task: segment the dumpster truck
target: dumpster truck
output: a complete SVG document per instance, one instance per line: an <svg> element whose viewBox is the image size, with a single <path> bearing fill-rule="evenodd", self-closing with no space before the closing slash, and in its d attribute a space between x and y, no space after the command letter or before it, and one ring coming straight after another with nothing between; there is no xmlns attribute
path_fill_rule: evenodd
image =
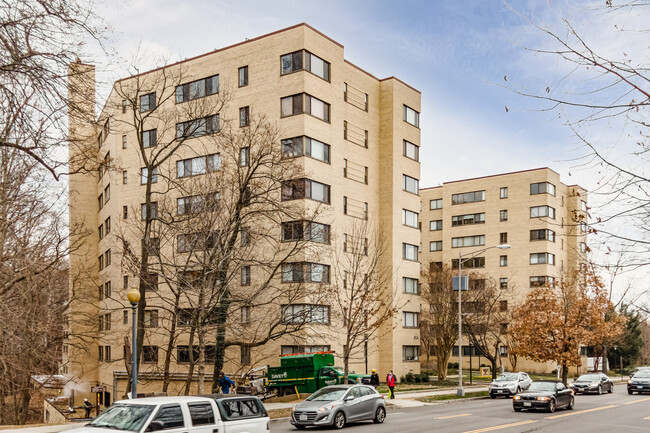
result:
<svg viewBox="0 0 650 433"><path fill-rule="evenodd" d="M343 383L344 377L343 368L334 366L334 352L318 352L314 353L300 353L281 356L281 365L277 367L268 367L266 379L267 391L275 391L280 396L295 393L312 393L325 386ZM370 383L370 376L348 372L348 383Z"/></svg>

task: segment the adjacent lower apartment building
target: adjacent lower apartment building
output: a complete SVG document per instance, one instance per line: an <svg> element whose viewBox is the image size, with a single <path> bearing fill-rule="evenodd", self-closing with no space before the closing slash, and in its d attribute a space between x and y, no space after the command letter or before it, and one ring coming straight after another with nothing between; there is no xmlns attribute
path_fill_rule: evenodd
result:
<svg viewBox="0 0 650 433"><path fill-rule="evenodd" d="M543 290L542 286L553 283L566 271L577 270L586 259L587 211L587 192L581 186L563 184L558 173L549 168L535 169L462 180L446 182L441 186L421 189L422 211L420 218L422 229L422 249L421 260L423 271L446 264L453 267L454 273L458 267L458 259L462 260L463 276L473 272L482 279L489 279L502 290L500 308L504 313L523 301L530 291ZM464 364L467 369L471 354L475 368L482 364L489 364L465 339L463 346ZM517 369L551 372L557 365L542 365L519 359ZM501 363L506 369L510 369L507 344L500 347ZM455 347L450 362L458 362L458 347ZM427 361L427 353L422 353L423 369ZM511 245L508 249L494 248L502 244ZM429 362L436 357L432 353L429 356Z"/></svg>
<svg viewBox="0 0 650 433"><path fill-rule="evenodd" d="M148 296L140 318L146 331L141 356L139 392L160 392L166 371L169 394L180 393L188 386L197 393L197 374L205 375L208 393L215 356L225 347L223 371L233 376L256 367L279 364L280 354L334 350L341 364L346 309L341 300L352 283L353 270L346 269L341 258L353 254L369 256L381 238L381 290L377 292L384 309L395 310L390 320L356 344L350 358L350 368L361 374L375 367L380 373L418 371L419 329L409 318L421 309L418 293L406 287L420 276L420 229L402 223L406 211L419 211L420 92L394 77L379 79L345 59L342 45L305 24L301 24L115 82L101 112L95 113L95 66L77 63L70 66L70 162L75 173L70 177L70 218L72 239L69 330L61 371L73 380L77 400L100 388L100 403L107 405L125 395L128 377L132 316L126 292L134 286ZM236 252L218 262L200 264L233 224L240 229L224 245ZM264 193L274 202L254 219L219 221L219 210L231 205L228 216L269 205ZM272 163L259 167L268 177L250 171L265 139L273 141L265 158ZM229 290L227 295L199 291L199 280ZM298 332L282 335L268 331L272 325L281 330L294 323L305 322ZM194 367L194 379L187 382L190 360L203 363ZM270 337L251 344L247 338L255 333ZM227 314L222 335L215 337L218 322ZM241 190L235 187L249 178L258 179ZM208 235L202 236L205 224L214 224ZM287 178L275 186L269 178ZM150 266L142 268L143 250Z"/></svg>

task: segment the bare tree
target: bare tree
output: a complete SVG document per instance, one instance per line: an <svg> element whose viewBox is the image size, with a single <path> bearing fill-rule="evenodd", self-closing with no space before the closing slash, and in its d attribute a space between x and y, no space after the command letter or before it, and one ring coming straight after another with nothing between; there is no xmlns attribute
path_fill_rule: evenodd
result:
<svg viewBox="0 0 650 433"><path fill-rule="evenodd" d="M424 285L421 295L425 302L420 326L421 332L421 339L428 349L427 354L435 350L438 381L444 381L447 377L447 368L448 362L458 338L458 329L457 325L458 313L458 304L456 292L452 291L452 281L453 271L447 264L440 267L434 265L420 275Z"/></svg>
<svg viewBox="0 0 650 433"><path fill-rule="evenodd" d="M386 263L386 249L380 233L373 223L363 220L358 220L349 225L334 249L332 289L331 293L333 309L332 318L342 325L342 329L336 326L332 338L341 343L344 373L344 382L347 384L350 360L364 348L367 341L387 326L393 326L392 321L403 305L396 293L386 290L387 287L392 287L392 270Z"/></svg>

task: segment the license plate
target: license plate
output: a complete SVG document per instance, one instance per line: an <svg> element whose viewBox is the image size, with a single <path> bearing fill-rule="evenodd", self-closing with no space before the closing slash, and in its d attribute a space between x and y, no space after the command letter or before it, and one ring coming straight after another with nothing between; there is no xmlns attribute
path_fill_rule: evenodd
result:
<svg viewBox="0 0 650 433"><path fill-rule="evenodd" d="M523 406L527 407L531 407L532 405L533 404L529 402L525 402L524 401Z"/></svg>
<svg viewBox="0 0 650 433"><path fill-rule="evenodd" d="M307 415L303 414L301 416L300 414L299 420L304 421L306 421L308 419Z"/></svg>
<svg viewBox="0 0 650 433"><path fill-rule="evenodd" d="M642 389L644 387L642 385L638 385L637 387L638 389Z"/></svg>
<svg viewBox="0 0 650 433"><path fill-rule="evenodd" d="M499 393L503 393L506 391L502 390L498 390L495 392Z"/></svg>

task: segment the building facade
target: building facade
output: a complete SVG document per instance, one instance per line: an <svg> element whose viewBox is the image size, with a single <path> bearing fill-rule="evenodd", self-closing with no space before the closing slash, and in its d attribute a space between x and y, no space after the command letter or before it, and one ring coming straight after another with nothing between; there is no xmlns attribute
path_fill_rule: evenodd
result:
<svg viewBox="0 0 650 433"><path fill-rule="evenodd" d="M70 225L81 229L71 235L80 245L71 256L71 302L69 334L62 371L74 379L78 397L89 394L91 386L103 386L102 404L124 395L128 378L125 361L132 323L131 310L125 295L130 287L138 286L139 277L126 260L128 246L141 244L137 229L148 211L144 202L147 176L162 180L150 185L158 200L178 203L177 217L192 205L181 192L167 187L173 183L182 185L228 163L223 150L201 138L187 137L165 164L148 174L142 157L156 151L156 142L196 126L206 135L224 125L247 127L251 117L263 115L278 130L277 148L301 170L299 195L290 197L308 209L318 207L319 227L326 227L327 236L303 259L322 287L342 277L334 274L330 257L344 243L350 226L359 221L375 224L387 252L382 258L382 266L390 275L383 294L400 312L367 342L367 350L353 353L351 368L359 372L375 367L380 373L418 371L419 329L406 319L421 309L418 294L404 287L421 273L418 252L421 237L417 225L403 224L408 211L417 215L419 205L420 92L394 77L379 79L344 59L343 46L304 23L116 82L100 114L95 113L94 66L71 64L70 96L78 110L70 115L71 165L87 163L86 149L97 149L98 170L80 170L70 178ZM310 319L301 332L258 347L228 347L224 372L234 374L262 365L276 365L282 353L328 350L342 351L335 335L342 323L335 323L333 296L326 296L310 309ZM164 336L171 326L169 301L175 288L158 278L157 297L149 299L145 316L146 333L139 392L158 392L168 341ZM173 378L168 393L181 392L186 383L188 352L193 352L182 329L176 342L169 370ZM218 112L196 119L185 113L198 101L208 101L228 94ZM141 132L132 126L132 119L154 109L172 114L149 119ZM237 289L245 293L252 279L261 278L254 265L243 270ZM257 324L270 312L251 310L241 312L241 322ZM181 239L175 236L166 247L162 238L156 248L168 248L182 257ZM279 244L284 238L281 220L267 231ZM161 76L178 81L163 83L174 91L166 98ZM126 88L138 90L131 101L123 95ZM214 342L205 355L209 362ZM246 157L242 147L240 164ZM295 306L277 305L277 309Z"/></svg>
<svg viewBox="0 0 650 433"><path fill-rule="evenodd" d="M528 293L546 284L551 284L566 271L576 270L586 257L587 211L587 192L579 186L562 184L558 173L548 168L541 168L470 179L447 182L441 186L421 189L422 205L422 266L425 271L431 267L445 264L457 269L459 257L463 264L464 275L475 272L489 278L504 291L504 301L500 306L506 311L524 300ZM521 360L517 368L540 371L551 371L557 367L553 365L540 365ZM501 360L506 369L510 366L505 345L501 350ZM464 342L464 356L476 356L476 351ZM455 347L451 362L457 362L458 351ZM487 362L476 357L474 366ZM494 248L501 244L511 245L508 249Z"/></svg>

